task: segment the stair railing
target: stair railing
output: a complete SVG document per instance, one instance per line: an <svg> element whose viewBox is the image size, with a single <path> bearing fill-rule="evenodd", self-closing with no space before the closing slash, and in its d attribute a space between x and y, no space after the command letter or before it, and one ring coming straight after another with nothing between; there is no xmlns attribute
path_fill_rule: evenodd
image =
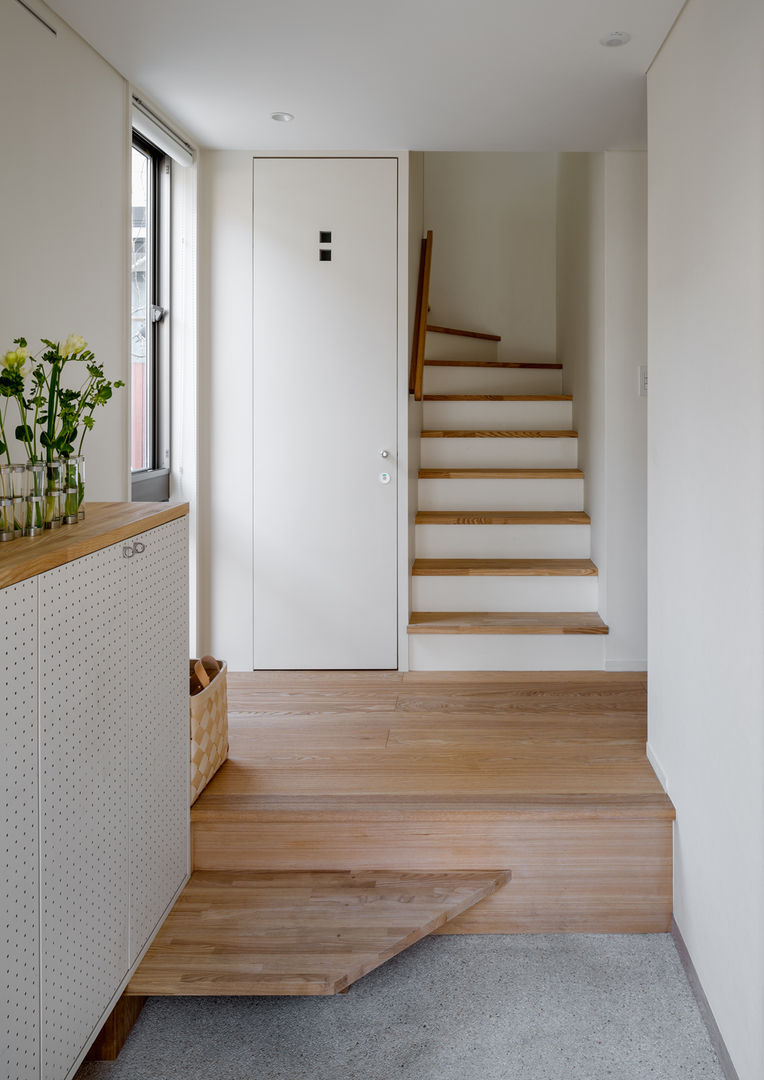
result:
<svg viewBox="0 0 764 1080"><path fill-rule="evenodd" d="M429 229L421 242L421 252L414 326L410 375L409 392L414 394L415 401L422 401L424 361L429 293L430 273L432 256L433 232Z"/></svg>

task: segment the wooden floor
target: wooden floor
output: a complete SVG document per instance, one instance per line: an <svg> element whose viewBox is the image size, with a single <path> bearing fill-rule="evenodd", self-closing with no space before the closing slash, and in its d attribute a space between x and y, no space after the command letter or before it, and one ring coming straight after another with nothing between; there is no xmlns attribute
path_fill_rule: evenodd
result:
<svg viewBox="0 0 764 1080"><path fill-rule="evenodd" d="M394 873L390 871L261 873L196 871L128 986L128 996L175 995L328 995L342 992L355 981L504 885L511 876L505 872Z"/></svg>
<svg viewBox="0 0 764 1080"><path fill-rule="evenodd" d="M538 673L261 672L229 675L230 758L192 809L193 866L205 871L312 871L374 869L423 871L511 869L512 883L450 923L446 932L666 931L671 915L673 808L646 761L645 680L644 674Z"/></svg>

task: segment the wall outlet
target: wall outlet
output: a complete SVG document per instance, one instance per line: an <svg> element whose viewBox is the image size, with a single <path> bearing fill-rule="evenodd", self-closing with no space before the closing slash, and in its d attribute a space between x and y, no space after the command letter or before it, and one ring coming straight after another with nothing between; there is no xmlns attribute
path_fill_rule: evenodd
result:
<svg viewBox="0 0 764 1080"><path fill-rule="evenodd" d="M639 395L646 397L648 393L648 370L647 365L640 365L638 368L638 387Z"/></svg>

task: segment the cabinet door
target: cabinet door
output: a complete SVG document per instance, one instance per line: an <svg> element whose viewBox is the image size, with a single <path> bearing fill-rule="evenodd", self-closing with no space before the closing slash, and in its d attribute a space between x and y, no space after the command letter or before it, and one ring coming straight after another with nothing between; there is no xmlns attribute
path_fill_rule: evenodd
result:
<svg viewBox="0 0 764 1080"><path fill-rule="evenodd" d="M3 822L0 843L0 1076L24 1080L35 1080L39 1077L38 868L37 826L38 822L37 751L37 578L0 590L0 620L2 644L0 711L0 813Z"/></svg>
<svg viewBox="0 0 764 1080"><path fill-rule="evenodd" d="M121 545L116 545L53 570L39 577L39 635L41 834L41 1038L42 1080L59 1080L67 1075L106 1010L128 969L128 803L127 780L128 744L128 575Z"/></svg>
<svg viewBox="0 0 764 1080"><path fill-rule="evenodd" d="M188 573L187 519L183 518L146 532L131 541L135 554L129 561L130 613L129 831L130 839L130 965L135 960L188 875L189 854Z"/></svg>

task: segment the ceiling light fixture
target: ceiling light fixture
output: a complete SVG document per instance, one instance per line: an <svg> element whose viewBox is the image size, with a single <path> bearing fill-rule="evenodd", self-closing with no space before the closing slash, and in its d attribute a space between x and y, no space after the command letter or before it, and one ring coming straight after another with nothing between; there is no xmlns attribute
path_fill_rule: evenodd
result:
<svg viewBox="0 0 764 1080"><path fill-rule="evenodd" d="M613 31L600 38L600 44L607 47L616 47L626 45L631 39L631 34L623 31Z"/></svg>
<svg viewBox="0 0 764 1080"><path fill-rule="evenodd" d="M282 111L276 111L271 114L271 119L278 122L289 122L295 119L294 115L288 112Z"/></svg>

